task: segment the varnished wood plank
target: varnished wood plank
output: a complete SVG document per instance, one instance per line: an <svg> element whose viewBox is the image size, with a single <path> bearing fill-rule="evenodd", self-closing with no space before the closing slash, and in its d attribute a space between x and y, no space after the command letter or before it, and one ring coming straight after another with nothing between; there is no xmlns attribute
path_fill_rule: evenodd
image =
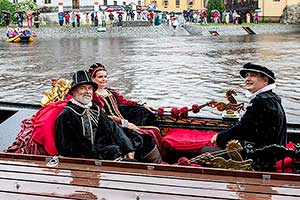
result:
<svg viewBox="0 0 300 200"><path fill-rule="evenodd" d="M6 180L0 179L1 190L2 193L5 192L21 194L42 195L52 197L63 197L81 199L103 199L103 198L107 200L111 199L115 200L116 199L129 200L136 199L137 196L143 196L143 199L167 199L174 200L185 199L189 200L204 199L226 199L222 197L220 198L214 198L203 196L205 195L200 196L184 195L176 194L175 191L171 192L168 194L160 194L156 192L142 191L136 191L126 190L122 188L118 189L118 188L113 189L103 188L83 187L71 185L55 184L44 183L38 182L29 182L22 180ZM228 199L238 199L236 198L225 198Z"/></svg>
<svg viewBox="0 0 300 200"><path fill-rule="evenodd" d="M68 184L93 187L98 187L119 188L121 184L123 189L134 190L140 190L140 188L151 188L146 191L150 191L154 188L158 188L151 192L159 192L163 193L170 190L188 190L189 194L193 194L193 190L198 189L203 189L234 192L239 192L243 187L243 192L245 193L276 194L291 196L300 196L300 189L272 187L274 189L269 190L270 187L242 184L222 183L205 181L185 180L181 180L161 177L137 176L121 174L103 173L99 174L92 172L93 176L88 178L82 175L89 174L76 171L70 171L70 177L62 176L58 176L57 172L53 172L55 176L49 176L46 174L34 174L22 173L25 172L24 168L20 168L19 171L6 172L0 171L0 177L7 179L12 179L34 181L39 181L49 183L53 183ZM10 166L13 168L18 168L15 166Z"/></svg>
<svg viewBox="0 0 300 200"><path fill-rule="evenodd" d="M52 196L57 197L64 197L80 199L99 199L103 198L107 200L114 199L120 199L124 200L131 199L138 199L135 197L140 196L142 200L151 199L156 199L158 200L163 199L173 200L181 199L190 200L199 199L197 200L206 199L234 199L225 196L220 198L214 197L209 197L210 194L206 193L202 193L202 196L195 197L191 196L184 196L176 195L166 194L162 194L152 193L148 191L127 191L123 188L120 190L112 190L100 188L85 188L73 186L58 185L52 184L46 184L27 183L24 181L5 181L5 186L0 190L7 190L11 193L15 192L15 193L28 195L29 194L36 194ZM298 197L276 195L270 195L250 193L245 193L243 191L236 193L236 199L250 199L265 199L263 200L272 199L288 199L295 200L300 198ZM19 189L11 189L16 188L16 184L20 184ZM2 185L3 183L0 178L0 184ZM176 193L176 191L173 192Z"/></svg>
<svg viewBox="0 0 300 200"><path fill-rule="evenodd" d="M65 168L63 167L69 168L73 166L74 168L78 168L85 169L84 165L76 165L68 163L62 163L61 162L60 167ZM36 167L45 166L46 161L37 161L43 164L32 164L33 167ZM93 166L85 165L89 167L89 170L93 170L96 169L96 171L99 171L99 168L103 168L102 169L104 168L102 167ZM62 169L56 168L52 168L54 169L48 168L50 169L43 169L42 171L59 171ZM252 191L248 189L243 192L247 192L249 193L253 192L257 192L255 191L258 189L259 192L259 189L257 188L256 188L252 190ZM279 192L280 191L286 191L290 192L289 188L280 188ZM259 179L260 181L272 183L272 181L262 180ZM236 184L240 182L237 181L234 181L232 182ZM216 176L210 176L213 178L218 177ZM289 195L290 194L285 192L286 193L282 193L286 195L288 194ZM284 184L288 183L286 181L282 183ZM13 162L11 162L11 164L16 164ZM297 194L295 195L299 194L297 192L293 194ZM112 167L105 167L108 168L114 168ZM154 170L147 170L150 171L156 171ZM250 188L245 186L244 186L246 188ZM29 163L25 163L26 165ZM176 180L176 179L177 178L173 179ZM75 179L78 180L80 179ZM212 188L215 189L217 188ZM27 160L26 162L28 162ZM35 162L37 162L36 160ZM213 180L212 178L211 180ZM69 165L71 166L68 166ZM203 174L202 175L203 177ZM232 180L232 177L231 178Z"/></svg>
<svg viewBox="0 0 300 200"><path fill-rule="evenodd" d="M48 168L40 167L32 166L34 167L26 166L22 166L24 165L19 166L18 163L11 163L11 165L4 165L0 164L0 170L5 171L10 171L22 173L23 172L36 174L48 174L64 176L71 176L71 168L73 173L72 175L74 178L75 172L74 174L75 170L70 167L69 170L58 168ZM91 168L95 168L97 169L102 167L97 167L95 166L91 167L90 165L90 169L89 169L85 167L81 167L85 170L80 170L76 171L76 178L93 178L95 177L95 173L101 172L105 172L106 171L100 170L95 170ZM197 181L202 181L206 186L207 182L210 182L215 183L215 185L219 184L224 185L224 183L235 183L237 182L235 177L231 177L230 182L228 180L226 181L219 181L215 180L216 176L210 176L210 179L201 179ZM112 174L109 176L113 176L115 173L116 175L115 176L119 176L123 174L125 177L129 177L133 180L137 176L138 179L142 178L142 173L140 174L130 174L127 176L123 172L112 171L108 174ZM167 182L173 182L177 184L178 185L182 185L182 184L178 178L163 176L167 178ZM158 182L162 183L162 179L157 179L157 176L153 175L152 174L152 179L157 181ZM199 182L196 184L193 183L193 179L191 179L191 186L200 185ZM268 181L263 181L266 182ZM299 182L298 185L300 184Z"/></svg>
<svg viewBox="0 0 300 200"><path fill-rule="evenodd" d="M248 184L246 185L250 184L248 183L252 181L254 182L251 184L257 185L257 181L256 179L253 181L253 179L249 179L241 178L239 181L237 178L231 177L228 179L230 177L226 177L227 180L217 180L221 177L208 175L210 177L205 177L205 179L202 177L205 175L200 175L200 179L202 180L206 180L206 182L224 182L234 184ZM257 180L262 182L264 183L261 185L276 186L276 184L274 184L274 180ZM69 171L67 170L63 170L55 168L51 169L52 168L48 169L44 169L41 171L50 172L55 172L55 174L56 174L61 171ZM290 186L288 185L291 185L291 183L286 181L284 181L278 185L283 185L285 189L286 188ZM89 166L90 170L93 168L95 168L99 171L98 169L103 167L91 166ZM84 174L90 174L92 173L76 172L77 175ZM86 169L86 167L84 166L77 166L76 168L80 167L78 168ZM112 169L111 173L122 173L120 172L116 172ZM176 180L176 178L172 178L174 179L170 181L173 182ZM94 180L89 180L92 185L93 181ZM25 169L24 169L20 171L29 171ZM293 183L291 187L294 187L295 183ZM80 181L79 177L75 179ZM139 176L140 175L132 174L135 176ZM43 162L43 166L45 166L45 162ZM299 181L295 184L299 185ZM198 177L196 178L199 178L199 174Z"/></svg>
<svg viewBox="0 0 300 200"><path fill-rule="evenodd" d="M195 174L188 173L174 172L163 171L163 172L156 170L151 170L131 169L125 168L128 173L134 173L134 175L143 174L149 174L153 176L168 176L172 177L176 179L176 177L196 179L205 181L220 182L234 183L247 184L261 185L272 186L279 186L283 185L285 187L295 187L299 188L300 184L299 182L293 181L269 180L267 180L248 178L231 177L215 175ZM82 171L88 170L89 171L100 172L109 171L112 173L121 173L125 170L123 168L107 167L103 166L85 165L76 165L68 163L62 163L57 167L53 168L43 169L44 172L50 171L49 172L53 171L61 173L67 173L68 175L70 169L74 170L75 169ZM13 165L30 166L40 167L42 168L46 166L46 162L40 161L33 161L36 163L30 163L26 160L23 161L27 163L8 161ZM7 161L0 161L3 165Z"/></svg>
<svg viewBox="0 0 300 200"><path fill-rule="evenodd" d="M8 192L4 192L0 191L0 198L4 200L4 199L7 200L76 200L76 198L60 197L62 198L57 197L53 197L37 195L27 194L21 193L17 193L13 192L13 193Z"/></svg>
<svg viewBox="0 0 300 200"><path fill-rule="evenodd" d="M173 172L182 172L196 174L218 175L225 176L244 177L262 179L266 175L270 176L272 180L289 180L300 181L300 174L283 174L277 173L255 172L251 172L235 170L220 169L216 169L201 167L202 168L192 167L181 166L165 165L150 164L140 163L128 163L122 162L104 161L100 161L102 166L114 167L118 167L123 168L124 171L128 169L146 169L150 166L156 170L160 171ZM60 161L63 163L68 163L85 164L94 165L96 160L90 159L72 158L60 157ZM0 157L5 158L21 158L29 160L42 160L43 156L25 155L22 157L24 155L10 154L6 154L0 153Z"/></svg>

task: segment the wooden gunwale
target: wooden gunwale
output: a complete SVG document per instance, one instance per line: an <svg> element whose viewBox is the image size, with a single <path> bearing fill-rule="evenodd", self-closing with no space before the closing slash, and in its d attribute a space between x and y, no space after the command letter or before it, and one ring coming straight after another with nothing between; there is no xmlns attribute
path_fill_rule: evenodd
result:
<svg viewBox="0 0 300 200"><path fill-rule="evenodd" d="M64 163L81 164L91 165L92 166L97 164L106 167L120 167L125 170L126 169L133 169L137 170L138 169L147 170L151 168L155 169L156 171L181 172L196 174L218 175L225 176L245 177L263 179L279 180L300 181L300 175L296 174L280 173L265 172L261 172L253 171L253 172L237 170L219 169L208 168L204 167L195 167L172 165L166 165L141 163L125 162L119 162L90 159L77 158L59 157L60 162ZM34 155L29 155L6 153L0 153L0 158L24 159L25 160L38 160L43 161L52 158L48 156Z"/></svg>
<svg viewBox="0 0 300 200"><path fill-rule="evenodd" d="M50 183L54 189L58 183L62 187L67 187L66 189L71 185L67 182L59 181L56 177L77 179L77 183L72 183L72 187L84 189L99 187L102 189L121 191L125 190L127 191L159 194L162 192L167 195L178 195L172 190L181 191L180 195L183 197L211 198L201 194L214 193L214 199L237 199L235 193L247 195L255 194L256 197L264 198L268 195L276 196L284 198L288 198L295 197L300 198L300 183L292 181L282 182L282 185L278 180L276 185L271 183L277 180L265 180L254 178L247 178L231 176L231 177L226 174L221 175L191 174L188 169L189 167L174 167L177 168L186 168L185 172L163 173L166 172L156 169L140 169L131 168L128 170L126 166L139 164L141 163L125 163L117 162L117 165L110 165L112 161L102 161L106 165L96 166L93 159L89 165L85 160L85 164L73 162L69 163L70 157L63 161L56 167L46 167L46 159L40 160L41 156L36 160L34 155L31 160L27 159L14 158L7 166L12 165L10 169L3 169L6 157L1 156L0 166L0 184L9 181L18 181L19 184L23 185L29 182L34 185L42 185L47 184L48 188ZM97 186L98 176L92 177L90 173L95 174L102 174L100 183L106 182L107 186ZM62 171L61 170L71 171L73 175L60 174L54 171ZM29 172L22 167L22 165L28 168L32 168L33 172ZM221 184L232 185L231 189L225 188ZM187 185L179 185L179 182L184 180ZM22 176L17 178L12 177L17 174L22 174ZM273 189L269 191L263 189L267 187ZM292 183L293 186L288 186L288 183ZM34 169L40 169L36 173ZM96 185L88 183L91 182L96 183ZM281 190L280 194L275 190ZM54 174L49 175L50 171ZM103 177L106 173L107 178ZM23 165L19 162L25 162ZM9 157L13 158L13 154ZM13 169L13 165L17 167ZM20 158L20 155L15 156ZM191 183L187 184L188 180Z"/></svg>

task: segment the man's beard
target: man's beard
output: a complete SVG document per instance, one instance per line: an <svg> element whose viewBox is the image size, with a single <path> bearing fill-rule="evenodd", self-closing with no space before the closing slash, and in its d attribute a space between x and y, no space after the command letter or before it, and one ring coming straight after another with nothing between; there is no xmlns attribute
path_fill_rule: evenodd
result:
<svg viewBox="0 0 300 200"><path fill-rule="evenodd" d="M76 100L82 104L86 105L90 103L91 103L92 99L92 96L90 95L79 95L81 96L77 96Z"/></svg>

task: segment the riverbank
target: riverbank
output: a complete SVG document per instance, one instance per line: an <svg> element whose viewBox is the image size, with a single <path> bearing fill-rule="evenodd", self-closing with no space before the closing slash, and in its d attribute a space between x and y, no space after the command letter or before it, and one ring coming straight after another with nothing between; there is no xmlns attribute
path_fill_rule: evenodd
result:
<svg viewBox="0 0 300 200"><path fill-rule="evenodd" d="M248 35L247 31L244 30L243 27L249 27L254 33L259 34L268 34L287 33L300 32L300 25L269 24L257 25L253 24L233 25L209 25L205 26L190 24L185 24L184 28L178 28L175 30L170 26L166 25L154 26L147 26L119 27L107 28L105 31L101 30L101 32L95 27L86 26L73 28L74 27L50 27L32 28L32 32L36 34L40 39L55 38L63 38L70 37L74 38L91 37L101 37L105 38L114 37L154 37L152 38L167 36L193 35L194 36L206 36L215 35L224 36L244 35ZM2 39L5 39L6 28L0 28L0 34Z"/></svg>

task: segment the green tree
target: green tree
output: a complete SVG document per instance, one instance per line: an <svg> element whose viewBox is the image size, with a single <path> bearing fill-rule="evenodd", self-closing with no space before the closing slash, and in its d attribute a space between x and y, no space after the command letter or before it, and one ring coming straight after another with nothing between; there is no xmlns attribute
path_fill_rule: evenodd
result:
<svg viewBox="0 0 300 200"><path fill-rule="evenodd" d="M32 1L34 0L26 0L19 3L12 3L8 0L0 0L0 11L5 11L10 13L10 18L13 22L15 19L15 12L18 11L24 11L24 15L26 11L30 10L34 11L38 10L38 8L37 4ZM3 19L0 23L3 24Z"/></svg>
<svg viewBox="0 0 300 200"><path fill-rule="evenodd" d="M12 3L8 0L0 0L0 11L6 11L10 12L10 13L15 11L15 7L13 3Z"/></svg>
<svg viewBox="0 0 300 200"><path fill-rule="evenodd" d="M31 0L27 0L23 1L19 3L16 4L16 9L24 11L32 10L30 11L36 11L38 8L37 4L35 3Z"/></svg>
<svg viewBox="0 0 300 200"><path fill-rule="evenodd" d="M207 14L209 21L211 17L212 12L211 14L212 9L213 10L217 10L221 13L223 13L225 10L224 0L209 0L207 4Z"/></svg>

